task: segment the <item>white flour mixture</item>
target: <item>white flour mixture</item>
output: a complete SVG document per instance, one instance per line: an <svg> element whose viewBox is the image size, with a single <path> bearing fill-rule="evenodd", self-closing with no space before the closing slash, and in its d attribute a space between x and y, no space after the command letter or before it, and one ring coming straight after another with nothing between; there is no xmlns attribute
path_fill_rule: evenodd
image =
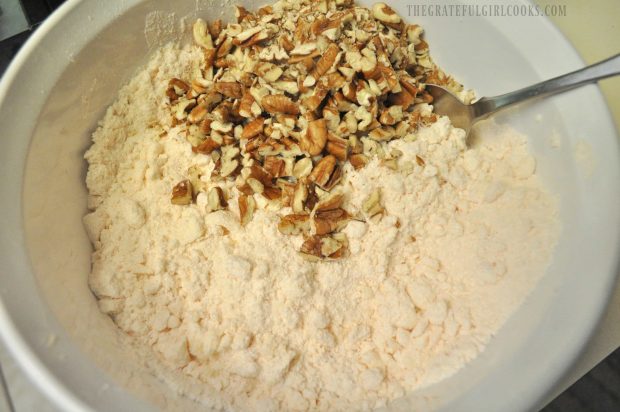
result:
<svg viewBox="0 0 620 412"><path fill-rule="evenodd" d="M94 143L87 153L91 213L84 220L95 249L90 283L102 310L110 315L118 326L146 348L152 348L154 364L179 371L184 377L170 383L182 388L195 383L218 393L222 402L243 410L338 410L369 409L450 376L478 355L490 338L521 303L548 266L558 232L556 204L535 175L535 161L528 152L525 138L504 127L489 125L483 128L479 141L467 148L462 130L452 128L447 117L420 131L414 141L397 140L389 144L403 152L398 173L375 160L357 172L347 165L343 185L349 211L356 212L373 189L380 188L386 216L366 222L351 221L344 230L350 242L350 257L337 261L309 262L298 255L299 245L277 230L278 212L265 209L259 199L253 221L241 228L236 209L208 213L201 202L182 207L170 203L170 190L193 165L210 168L211 157L194 153L184 137L159 126L170 122L165 106L165 91L170 77L191 78L203 54L196 46L168 46L155 53L147 67L123 88L93 136Z"/></svg>

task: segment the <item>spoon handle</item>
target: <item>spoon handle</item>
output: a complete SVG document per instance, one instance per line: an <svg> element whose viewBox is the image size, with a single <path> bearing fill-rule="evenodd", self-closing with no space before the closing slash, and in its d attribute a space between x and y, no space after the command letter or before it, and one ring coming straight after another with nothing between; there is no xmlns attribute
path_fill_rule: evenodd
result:
<svg viewBox="0 0 620 412"><path fill-rule="evenodd" d="M485 118L492 113L509 106L536 97L541 97L558 93L589 83L605 78L620 74L620 53L605 60L561 76L556 77L516 91L493 97L486 97L482 98L473 104L475 118Z"/></svg>

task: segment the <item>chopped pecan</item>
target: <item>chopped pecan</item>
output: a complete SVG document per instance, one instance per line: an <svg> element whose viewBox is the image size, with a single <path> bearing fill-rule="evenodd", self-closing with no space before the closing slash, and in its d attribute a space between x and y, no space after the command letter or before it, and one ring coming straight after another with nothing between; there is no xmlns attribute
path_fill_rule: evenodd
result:
<svg viewBox="0 0 620 412"><path fill-rule="evenodd" d="M222 30L222 21L221 19L217 19L209 26L209 30L210 34L213 39L217 39L219 36Z"/></svg>
<svg viewBox="0 0 620 412"><path fill-rule="evenodd" d="M312 236L304 237L304 241L300 249L302 256L306 258L311 257L320 258L324 257L321 252L321 237L317 235Z"/></svg>
<svg viewBox="0 0 620 412"><path fill-rule="evenodd" d="M253 197L243 194L238 197L238 204L240 216L240 222L242 226L245 226L252 220L254 211L256 205L255 201Z"/></svg>
<svg viewBox="0 0 620 412"><path fill-rule="evenodd" d="M308 97L303 100L303 104L309 111L313 111L317 109L321 104L326 97L328 93L327 89L321 85L320 85L315 88L313 95Z"/></svg>
<svg viewBox="0 0 620 412"><path fill-rule="evenodd" d="M277 183L277 187L281 189L281 196L280 201L283 207L287 207L291 205L294 195L295 185L283 179L278 179Z"/></svg>
<svg viewBox="0 0 620 412"><path fill-rule="evenodd" d="M349 161L356 171L366 166L369 161L369 160L365 155L361 154L353 154L349 157Z"/></svg>
<svg viewBox="0 0 620 412"><path fill-rule="evenodd" d="M374 140L379 141L388 141L395 137L395 131L393 127L387 126L383 126L385 127L376 128L368 133L368 137Z"/></svg>
<svg viewBox="0 0 620 412"><path fill-rule="evenodd" d="M308 187L305 182L299 181L295 187L293 199L291 203L291 206L294 212L299 213L304 212L306 204L308 197Z"/></svg>
<svg viewBox="0 0 620 412"><path fill-rule="evenodd" d="M420 126L430 124L438 118L435 114L423 115L411 106L433 101L422 85L433 82L453 87L455 82L436 67L428 57L428 45L422 38L422 28L407 24L385 3L377 3L369 10L356 8L351 0L319 0L302 6L262 7L254 14L242 7L237 8L238 23L223 28L220 19L209 25L198 19L193 28L194 41L203 47L204 63L190 85L179 79L171 79L166 91L172 115L172 124L180 127L195 152L211 156L215 165L211 173L211 181L235 178L241 221L244 226L251 218L256 207L253 196L259 194L272 201L269 206L291 207L295 214L283 217L277 228L283 233L305 235L301 255L315 259L341 258L347 255L348 242L345 235L339 232L351 218L343 207L344 197L341 191L334 189L342 177L344 162L349 161L356 170L365 166L373 155L378 157L381 165L397 170L406 165L425 164L419 156L414 162L399 161L400 152L388 146L387 141L408 135ZM206 192L210 211L226 207L223 190L200 178L200 174L189 174L190 192ZM371 217L383 211L380 192L373 192L362 206L365 216Z"/></svg>
<svg viewBox="0 0 620 412"><path fill-rule="evenodd" d="M251 13L244 7L239 5L235 5L235 16L237 20L237 24L243 22L245 18L251 15Z"/></svg>
<svg viewBox="0 0 620 412"><path fill-rule="evenodd" d="M339 53L340 53L340 49L335 43L331 43L317 62L313 71L312 76L317 80L322 76L333 66Z"/></svg>
<svg viewBox="0 0 620 412"><path fill-rule="evenodd" d="M310 122L306 133L301 140L301 148L306 151L312 156L320 154L325 146L327 141L327 136L328 134L325 119L319 119Z"/></svg>
<svg viewBox="0 0 620 412"><path fill-rule="evenodd" d="M216 142L215 140L209 137L205 139L202 143L197 146L193 147L192 150L193 152L203 154L210 154L215 150L221 147L221 143Z"/></svg>
<svg viewBox="0 0 620 412"><path fill-rule="evenodd" d="M274 176L271 174L264 168L256 163L254 163L250 168L249 176L254 178L261 182L265 186L273 186Z"/></svg>
<svg viewBox="0 0 620 412"><path fill-rule="evenodd" d="M308 178L311 181L317 184L318 186L323 187L327 185L330 179L336 168L337 160L335 156L331 155L327 155L320 160L313 169Z"/></svg>
<svg viewBox="0 0 620 412"><path fill-rule="evenodd" d="M219 210L224 208L228 205L223 191L221 187L217 186L210 189L208 193L207 201L207 205L210 211L214 211Z"/></svg>
<svg viewBox="0 0 620 412"><path fill-rule="evenodd" d="M287 52L289 52L294 49L295 46L294 45L286 35L284 35L279 38L279 39L281 47Z"/></svg>
<svg viewBox="0 0 620 412"><path fill-rule="evenodd" d="M266 156L264 160L263 165L264 169L271 175L276 178L280 177L285 175L285 162L282 158L275 156Z"/></svg>
<svg viewBox="0 0 620 412"><path fill-rule="evenodd" d="M308 182L308 195L306 200L305 205L308 210L313 210L318 202L319 202L319 197L316 190L316 185L314 182L310 182L309 184Z"/></svg>
<svg viewBox="0 0 620 412"><path fill-rule="evenodd" d="M322 187L323 189L328 191L332 189L335 185L339 183L339 182L342 177L342 169L339 163L336 163L336 164L333 171L328 180Z"/></svg>
<svg viewBox="0 0 620 412"><path fill-rule="evenodd" d="M346 161L348 157L349 151L349 144L348 140L341 138L335 136L330 133L328 135L328 139L326 147L327 152L335 156L338 160L342 161Z"/></svg>
<svg viewBox="0 0 620 412"><path fill-rule="evenodd" d="M297 179L301 179L307 176L312 172L313 166L312 159L308 157L304 157L296 162L293 168L293 176L297 178Z"/></svg>
<svg viewBox="0 0 620 412"><path fill-rule="evenodd" d="M188 93L191 87L185 82L180 79L176 78L171 78L168 84L168 88L166 94L169 98L171 102L176 101L179 97L184 95Z"/></svg>
<svg viewBox="0 0 620 412"><path fill-rule="evenodd" d="M282 94L276 95L268 95L262 98L261 103L262 107L268 112L273 114L278 113L292 114L294 115L299 114L299 109L296 103L286 96Z"/></svg>
<svg viewBox="0 0 620 412"><path fill-rule="evenodd" d="M238 159L234 158L230 159L226 158L222 158L221 168L219 172L221 177L234 176L239 170L241 165Z"/></svg>
<svg viewBox="0 0 620 412"><path fill-rule="evenodd" d="M313 58L317 57L321 55L320 51L316 50L306 55L299 55L293 56L288 59L288 63L290 64L303 63L307 70L310 70L313 66L314 68L314 62Z"/></svg>
<svg viewBox="0 0 620 412"><path fill-rule="evenodd" d="M286 235L295 235L309 232L310 228L309 221L309 216L306 214L289 214L281 217L278 226L278 230L282 233Z"/></svg>
<svg viewBox="0 0 620 412"><path fill-rule="evenodd" d="M242 132L241 137L243 139L250 139L262 133L265 119L261 117L258 117L245 125Z"/></svg>
<svg viewBox="0 0 620 412"><path fill-rule="evenodd" d="M282 196L282 191L279 187L275 186L268 186L266 187L265 187L263 192L262 195L269 200L273 200L280 199Z"/></svg>
<svg viewBox="0 0 620 412"><path fill-rule="evenodd" d="M254 178L250 177L249 177L246 182L246 183L252 191L254 193L258 193L260 194L264 192L265 188L265 187L261 182Z"/></svg>
<svg viewBox="0 0 620 412"><path fill-rule="evenodd" d="M193 31L193 37L196 44L206 49L213 48L213 44L211 36L208 30L207 24L203 19L198 19L194 22L192 33Z"/></svg>
<svg viewBox="0 0 620 412"><path fill-rule="evenodd" d="M348 221L349 217L348 213L344 210L340 208L333 209L316 212L312 220L313 230L316 235L324 235L338 230L344 227Z"/></svg>
<svg viewBox="0 0 620 412"><path fill-rule="evenodd" d="M225 96L235 99L241 99L243 96L243 87L240 83L234 82L215 82L214 85L214 89Z"/></svg>
<svg viewBox="0 0 620 412"><path fill-rule="evenodd" d="M332 29L339 28L341 23L341 19L331 19L320 17L314 21L311 25L311 30L314 35L318 35L323 33L325 31Z"/></svg>
<svg viewBox="0 0 620 412"><path fill-rule="evenodd" d="M319 260L325 258L337 259L345 256L347 245L345 236L339 236L337 239L336 235L326 236L313 235L304 237L304 241L300 249L301 256L307 259L313 261Z"/></svg>
<svg viewBox="0 0 620 412"><path fill-rule="evenodd" d="M324 211L336 209L340 208L342 206L344 199L344 195L341 193L333 193L322 199L315 205L315 211Z"/></svg>
<svg viewBox="0 0 620 412"><path fill-rule="evenodd" d="M204 51L205 67L204 65L205 70L207 70L213 67L215 60L216 54L216 50L211 48L209 49L205 49Z"/></svg>
<svg viewBox="0 0 620 412"><path fill-rule="evenodd" d="M233 42L232 38L228 37L226 37L226 38L218 47L215 56L216 62L217 64L217 60L225 58L231 50L233 46Z"/></svg>
<svg viewBox="0 0 620 412"><path fill-rule="evenodd" d="M239 104L239 108L238 109L240 116L247 118L253 117L254 111L252 108L253 105L257 105L253 97L249 92L245 91L243 94ZM261 111L259 107L258 113L259 115Z"/></svg>
<svg viewBox="0 0 620 412"><path fill-rule="evenodd" d="M207 110L206 106L203 104L199 104L193 108L188 115L187 119L191 123L198 123L202 121L206 116L208 111Z"/></svg>
<svg viewBox="0 0 620 412"><path fill-rule="evenodd" d="M363 203L362 206L362 210L368 217L372 217L378 214L383 212L385 210L381 204L381 192L379 188L378 188L373 191Z"/></svg>
<svg viewBox="0 0 620 412"><path fill-rule="evenodd" d="M174 186L172 190L171 203L177 205L187 205L191 203L193 198L193 191L191 182L188 180L183 180Z"/></svg>

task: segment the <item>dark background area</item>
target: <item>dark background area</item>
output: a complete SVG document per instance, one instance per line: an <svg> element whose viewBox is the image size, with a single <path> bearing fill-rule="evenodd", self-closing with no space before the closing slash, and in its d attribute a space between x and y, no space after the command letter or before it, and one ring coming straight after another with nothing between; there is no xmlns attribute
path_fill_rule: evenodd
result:
<svg viewBox="0 0 620 412"><path fill-rule="evenodd" d="M542 412L620 412L620 349L619 348L548 405L542 409ZM30 26L29 30L0 41L0 78L19 49L41 22L57 7L65 0L21 0L22 9ZM534 369L531 375L535 378L536 373ZM114 0L99 0L103 1L116 1Z"/></svg>

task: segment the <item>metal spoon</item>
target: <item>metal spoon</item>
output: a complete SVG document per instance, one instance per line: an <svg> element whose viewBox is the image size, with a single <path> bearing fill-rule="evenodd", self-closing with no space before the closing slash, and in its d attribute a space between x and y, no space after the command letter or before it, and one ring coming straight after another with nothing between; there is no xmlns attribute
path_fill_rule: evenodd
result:
<svg viewBox="0 0 620 412"><path fill-rule="evenodd" d="M464 104L454 95L446 89L437 85L427 84L426 89L433 98L434 112L440 115L445 115L449 117L454 126L465 130L468 135L471 128L477 121L485 119L497 111L532 98L543 97L566 91L582 85L594 82L604 78L620 74L620 53L605 60L572 72L519 90L494 97L484 97L471 104Z"/></svg>

